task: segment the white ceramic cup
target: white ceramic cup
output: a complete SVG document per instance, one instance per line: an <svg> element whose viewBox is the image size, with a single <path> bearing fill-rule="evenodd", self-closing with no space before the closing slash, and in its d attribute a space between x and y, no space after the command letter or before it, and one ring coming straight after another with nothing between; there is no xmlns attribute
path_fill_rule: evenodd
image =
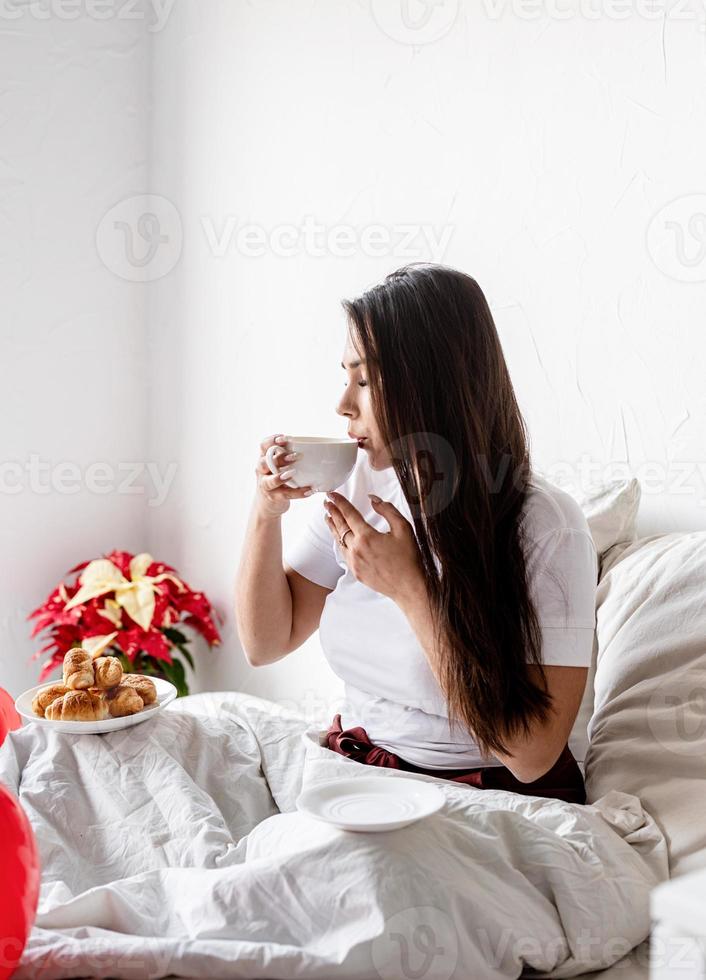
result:
<svg viewBox="0 0 706 980"><path fill-rule="evenodd" d="M280 472L274 461L278 450L284 449L283 454L295 452L299 454L296 460L282 468L295 468L295 475L284 484L291 488L310 487L314 490L324 492L336 489L344 482L353 470L356 462L358 447L357 442L350 439L302 436L293 436L288 438L285 449L284 444L275 444L268 449L265 455L266 463L273 474Z"/></svg>

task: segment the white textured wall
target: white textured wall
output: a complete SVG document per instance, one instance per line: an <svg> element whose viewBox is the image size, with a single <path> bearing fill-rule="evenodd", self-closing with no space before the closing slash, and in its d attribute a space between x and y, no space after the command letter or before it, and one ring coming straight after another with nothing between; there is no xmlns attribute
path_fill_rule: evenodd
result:
<svg viewBox="0 0 706 980"><path fill-rule="evenodd" d="M418 27L404 27L402 3L363 0L210 2L175 7L166 29L155 35L155 190L176 203L183 221L184 251L174 273L155 284L151 343L167 359L153 365L152 453L181 461L175 492L153 517L154 546L183 563L224 608L230 608L232 584L252 493L252 467L259 438L274 430L341 433L333 407L342 383L340 297L355 293L411 258L439 258L476 276L490 300L531 430L536 463L546 469L586 458L598 478L612 460L646 478L641 529L706 527L704 384L705 232L698 223L705 183L706 128L705 39L702 22L680 9L665 18L652 7L621 20L624 4L555 4L553 17L540 4L445 1L425 25L422 7L407 6ZM200 687L241 687L284 700L338 690L314 642L277 665L252 671L241 656L231 616L223 650L201 659ZM352 225L353 246L344 239L303 241L307 217L329 231ZM675 232L664 221L686 224L697 215L680 262ZM666 202L686 196L652 227L652 259L645 244L649 224ZM390 239L377 258L366 235L379 225ZM295 533L314 497L286 517L286 533ZM424 230L438 240L451 235L445 252L423 245ZM417 228L412 248L401 248L402 226Z"/></svg>
<svg viewBox="0 0 706 980"><path fill-rule="evenodd" d="M26 617L74 564L114 547L135 548L144 540L146 525L145 497L125 487L126 467L145 460L146 376L143 287L122 280L106 268L95 249L96 230L105 212L124 197L143 190L147 181L148 41L144 20L64 18L39 4L17 7L3 3L0 21L0 290L2 314L0 337L0 684L16 695L38 681L39 665L28 658L41 645L30 641Z"/></svg>
<svg viewBox="0 0 706 980"><path fill-rule="evenodd" d="M4 35L2 125L3 287L11 309L3 328L3 394L14 422L3 455L22 459L31 451L79 459L140 453L174 479L163 502L135 497L3 496L3 675L19 688L18 665L28 649L22 615L72 561L122 540L130 548L137 537L211 596L229 617L222 650L201 652L196 689L237 687L311 706L339 690L314 641L278 665L253 671L244 661L233 629L232 586L253 490L252 468L259 439L277 429L332 433L345 430L332 411L344 377L339 367L344 331L338 303L410 259L438 259L474 274L491 302L532 438L535 462L547 471L586 460L599 478L612 461L644 479L641 530L706 527L706 409L703 383L706 258L706 36L701 5L593 0L555 3L446 0L426 11L416 0L201 0L176 0L159 22L113 20L101 25L13 24ZM119 212L128 226L144 210L158 215L164 239L142 271L144 288L119 278L136 270L105 241L102 267L91 240L104 212L127 196L147 194ZM151 87L155 99L148 137L151 172L146 181L143 134ZM315 499L295 505L284 526L294 534ZM104 397L79 426L78 409L100 391ZM144 55L151 49L151 83L144 78ZM141 288L149 317L142 334Z"/></svg>

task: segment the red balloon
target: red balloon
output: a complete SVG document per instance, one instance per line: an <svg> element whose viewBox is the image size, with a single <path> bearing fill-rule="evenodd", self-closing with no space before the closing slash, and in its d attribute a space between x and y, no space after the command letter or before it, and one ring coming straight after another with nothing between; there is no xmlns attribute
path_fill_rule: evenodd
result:
<svg viewBox="0 0 706 980"><path fill-rule="evenodd" d="M8 732L21 726L21 718L15 708L13 700L5 689L0 688L0 745L2 744Z"/></svg>
<svg viewBox="0 0 706 980"><path fill-rule="evenodd" d="M0 783L0 865L3 881L0 891L0 980L6 980L16 970L34 921L38 902L40 877L39 862L35 838L29 821L19 801L4 785Z"/></svg>

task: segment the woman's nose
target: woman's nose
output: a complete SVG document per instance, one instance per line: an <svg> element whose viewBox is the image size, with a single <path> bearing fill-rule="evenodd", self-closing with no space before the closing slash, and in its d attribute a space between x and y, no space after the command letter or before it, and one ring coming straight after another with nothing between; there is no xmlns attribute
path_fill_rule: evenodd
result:
<svg viewBox="0 0 706 980"><path fill-rule="evenodd" d="M348 395L348 391L346 390L340 399L336 407L336 412L342 416L351 417L354 412L354 407Z"/></svg>

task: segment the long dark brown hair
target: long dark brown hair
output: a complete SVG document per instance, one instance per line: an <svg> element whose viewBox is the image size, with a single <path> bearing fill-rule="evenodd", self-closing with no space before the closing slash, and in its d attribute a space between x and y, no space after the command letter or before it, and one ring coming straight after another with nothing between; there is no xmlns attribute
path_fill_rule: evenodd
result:
<svg viewBox="0 0 706 980"><path fill-rule="evenodd" d="M504 740L527 735L534 720L545 720L551 704L541 659L541 633L529 587L525 558L523 509L532 473L527 429L519 408L494 321L484 294L473 277L443 266L413 263L400 269L356 299L343 301L354 345L365 359L373 410L412 515L436 633L439 683L447 699L451 725L461 720L484 754L509 752ZM533 679L530 664L540 667Z"/></svg>

